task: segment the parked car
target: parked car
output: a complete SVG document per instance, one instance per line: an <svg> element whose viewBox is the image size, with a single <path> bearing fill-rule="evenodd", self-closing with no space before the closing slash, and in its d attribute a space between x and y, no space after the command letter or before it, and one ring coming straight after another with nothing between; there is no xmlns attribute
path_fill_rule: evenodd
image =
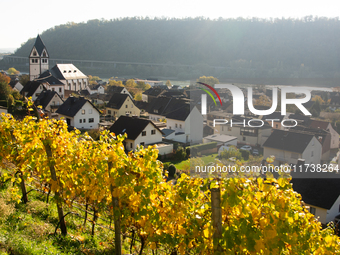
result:
<svg viewBox="0 0 340 255"><path fill-rule="evenodd" d="M248 145L245 145L241 147L240 150L243 150L252 151L252 147Z"/></svg>
<svg viewBox="0 0 340 255"><path fill-rule="evenodd" d="M258 156L259 154L259 153L258 149L253 149L252 152L253 155Z"/></svg>

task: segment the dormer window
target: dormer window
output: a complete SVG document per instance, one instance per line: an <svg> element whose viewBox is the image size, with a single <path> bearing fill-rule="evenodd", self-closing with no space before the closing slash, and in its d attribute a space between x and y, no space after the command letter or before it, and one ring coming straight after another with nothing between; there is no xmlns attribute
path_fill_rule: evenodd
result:
<svg viewBox="0 0 340 255"><path fill-rule="evenodd" d="M64 70L63 73L66 73L68 71Z"/></svg>
<svg viewBox="0 0 340 255"><path fill-rule="evenodd" d="M46 57L47 56L45 51L44 53L43 51L43 57Z"/></svg>
<svg viewBox="0 0 340 255"><path fill-rule="evenodd" d="M76 71L78 70L74 70L74 74Z"/></svg>
<svg viewBox="0 0 340 255"><path fill-rule="evenodd" d="M69 73L71 73L71 70L69 70Z"/></svg>
<svg viewBox="0 0 340 255"><path fill-rule="evenodd" d="M37 56L37 52L35 50L33 53L33 56Z"/></svg>

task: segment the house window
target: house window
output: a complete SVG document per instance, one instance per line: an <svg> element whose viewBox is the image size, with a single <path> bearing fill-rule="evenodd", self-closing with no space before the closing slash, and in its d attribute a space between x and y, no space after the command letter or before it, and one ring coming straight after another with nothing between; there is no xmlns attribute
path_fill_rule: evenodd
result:
<svg viewBox="0 0 340 255"><path fill-rule="evenodd" d="M278 128L278 124L276 124L276 128Z"/></svg>
<svg viewBox="0 0 340 255"><path fill-rule="evenodd" d="M55 88L52 88L52 91L55 91Z"/></svg>
<svg viewBox="0 0 340 255"><path fill-rule="evenodd" d="M85 113L85 109L83 109L81 113L82 113L83 116Z"/></svg>
<svg viewBox="0 0 340 255"><path fill-rule="evenodd" d="M180 129L182 129L182 124L180 124Z"/></svg>
<svg viewBox="0 0 340 255"><path fill-rule="evenodd" d="M62 92L62 88L59 88L59 92L61 93Z"/></svg>
<svg viewBox="0 0 340 255"><path fill-rule="evenodd" d="M146 143L142 142L139 144L144 147L146 145L144 144Z"/></svg>
<svg viewBox="0 0 340 255"><path fill-rule="evenodd" d="M310 207L310 210L309 210L311 214L315 215L316 213L316 208L314 207Z"/></svg>
<svg viewBox="0 0 340 255"><path fill-rule="evenodd" d="M108 114L111 115L111 110L108 110Z"/></svg>
<svg viewBox="0 0 340 255"><path fill-rule="evenodd" d="M94 118L89 118L89 123L93 123L94 122Z"/></svg>
<svg viewBox="0 0 340 255"><path fill-rule="evenodd" d="M89 109L89 114L92 114L92 109Z"/></svg>
<svg viewBox="0 0 340 255"><path fill-rule="evenodd" d="M133 148L133 144L131 142L130 144L130 148L132 149Z"/></svg>
<svg viewBox="0 0 340 255"><path fill-rule="evenodd" d="M38 59L35 59L35 63L38 63Z"/></svg>
<svg viewBox="0 0 340 255"><path fill-rule="evenodd" d="M126 108L128 108L128 105L126 105Z"/></svg>
<svg viewBox="0 0 340 255"><path fill-rule="evenodd" d="M33 59L30 61L33 63L36 61Z"/></svg>
<svg viewBox="0 0 340 255"><path fill-rule="evenodd" d="M79 119L79 123L82 123L82 119Z"/></svg>
<svg viewBox="0 0 340 255"><path fill-rule="evenodd" d="M257 136L258 132L258 130L256 129L242 127L241 129L240 127L240 135L251 136Z"/></svg>
<svg viewBox="0 0 340 255"><path fill-rule="evenodd" d="M298 159L299 158L299 154L297 153L292 153L291 156L293 159Z"/></svg>
<svg viewBox="0 0 340 255"><path fill-rule="evenodd" d="M176 129L178 126L176 122L175 127Z"/></svg>
<svg viewBox="0 0 340 255"><path fill-rule="evenodd" d="M243 141L246 141L246 137L243 137Z"/></svg>
<svg viewBox="0 0 340 255"><path fill-rule="evenodd" d="M83 123L86 123L86 119L83 119Z"/></svg>
<svg viewBox="0 0 340 255"><path fill-rule="evenodd" d="M156 130L154 129L152 130L151 131L151 135L152 135L156 134Z"/></svg>
<svg viewBox="0 0 340 255"><path fill-rule="evenodd" d="M146 136L146 131L142 131L142 136Z"/></svg>

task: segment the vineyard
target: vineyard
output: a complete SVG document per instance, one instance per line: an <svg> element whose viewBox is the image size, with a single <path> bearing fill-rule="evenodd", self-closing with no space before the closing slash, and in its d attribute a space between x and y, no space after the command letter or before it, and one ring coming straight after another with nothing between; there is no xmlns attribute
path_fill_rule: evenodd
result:
<svg viewBox="0 0 340 255"><path fill-rule="evenodd" d="M300 195L293 191L289 177L275 179L271 176L246 178L210 179L191 178L184 174L175 182L166 182L162 164L158 159L157 150L152 147L142 148L133 152L125 153L123 143L125 137L102 131L99 141L95 141L86 134L82 134L77 130L69 132L64 120L40 119L31 116L19 121L8 115L1 115L0 120L0 174L2 183L11 183L12 198L19 204L26 204L30 201L31 190L38 190L44 193L47 201L52 200L57 208L58 221L55 225L55 235L69 236L67 220L73 210L86 221L91 222L92 229L83 229L95 237L100 217L107 220L100 224L110 230L114 254L122 254L122 243L127 242L131 253L138 254L340 254L340 241L331 227L322 230L321 225L303 205Z"/></svg>

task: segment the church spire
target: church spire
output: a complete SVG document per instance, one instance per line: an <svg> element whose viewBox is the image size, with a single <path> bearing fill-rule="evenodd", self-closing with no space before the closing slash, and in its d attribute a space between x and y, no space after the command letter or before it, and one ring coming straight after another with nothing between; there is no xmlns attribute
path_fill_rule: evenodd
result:
<svg viewBox="0 0 340 255"><path fill-rule="evenodd" d="M49 69L49 65L48 61L49 55L45 46L39 34L38 35L29 56L30 74L30 80L33 80L37 78L45 71Z"/></svg>

